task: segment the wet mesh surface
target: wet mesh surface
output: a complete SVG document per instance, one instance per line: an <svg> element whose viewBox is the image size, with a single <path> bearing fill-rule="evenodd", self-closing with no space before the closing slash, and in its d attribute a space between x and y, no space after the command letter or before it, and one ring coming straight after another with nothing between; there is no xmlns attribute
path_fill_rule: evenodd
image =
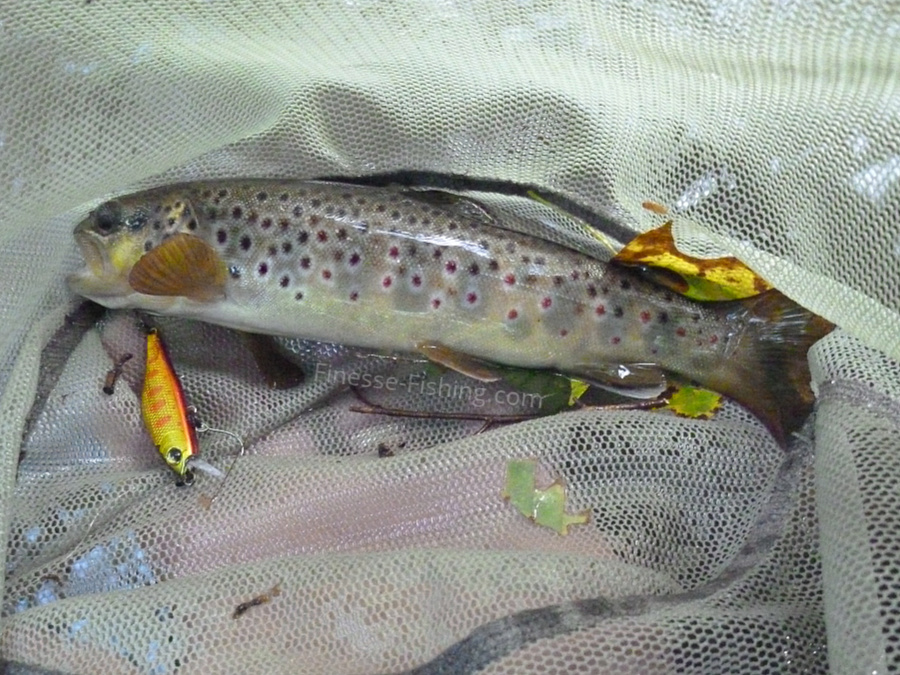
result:
<svg viewBox="0 0 900 675"><path fill-rule="evenodd" d="M549 0L526 2L165 3L91 1L67 4L27 2L10 5L0 24L0 438L6 565L0 656L24 672L194 673L593 672L888 672L898 663L898 460L900 325L898 263L898 20L887 2L835 12L813 4L679 3L589 5ZM514 181L554 191L639 232L661 222L640 203L649 199L670 207L681 247L700 254L737 253L786 294L841 326L811 352L819 413L785 453L747 412L730 403L712 422L648 412L578 412L483 430L479 421L409 419L351 412L360 399L325 376L288 392L268 389L239 335L177 320L160 322L188 396L208 425L240 435L246 452L228 434L201 434L202 456L231 472L225 484L202 475L191 489L178 488L143 430L138 404L144 349L137 316L116 311L61 338L73 302L63 280L79 263L70 230L89 208L112 195L177 180L238 176L352 176L403 169ZM535 458L539 485L564 480L571 512L589 510L592 521L562 537L525 519L501 498L507 461ZM363 358L352 350L297 342L287 346L307 368L323 363L332 372L409 373L421 363ZM554 210L498 198L505 208L525 210L540 234L603 257L607 248ZM133 352L112 397L100 391L113 361ZM420 397L369 390L373 402L398 407L423 404ZM471 406L471 393L426 402L451 413Z"/></svg>

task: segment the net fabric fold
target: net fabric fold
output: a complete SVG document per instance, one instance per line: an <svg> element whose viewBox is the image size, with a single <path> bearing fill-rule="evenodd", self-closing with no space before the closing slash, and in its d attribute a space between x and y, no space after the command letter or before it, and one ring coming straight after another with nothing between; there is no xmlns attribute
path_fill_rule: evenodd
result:
<svg viewBox="0 0 900 675"><path fill-rule="evenodd" d="M896 359L900 358L897 244L899 21L888 3L849 6L839 14L821 4L500 2L180 3L90 1L75 3L16 3L0 18L0 281L0 413L6 572L0 654L19 669L72 672L224 672L376 673L459 666L462 672L559 672L574 664L585 671L882 672L896 667ZM347 176L411 169L515 181L554 190L638 231L659 223L639 206L647 198L669 206L680 246L697 254L736 253L788 295L841 326L812 353L820 412L786 456L743 411L731 407L711 423L648 413L574 413L478 433L479 422L428 421L361 415L348 409L358 401L332 382L313 382L292 393L268 391L240 340L225 330L163 323L188 395L209 424L241 435L247 448L221 491L211 480L179 492L141 427L138 403L142 346L133 315L116 312L67 343L53 341L72 305L63 279L78 263L70 228L90 207L115 194L163 182L234 176ZM539 485L565 480L571 512L588 509L593 519L563 537L529 522L500 497L507 460L537 459ZM417 367L370 362L348 352L301 344L298 359L355 370ZM233 438L209 434L200 441L205 458L229 466L237 453ZM111 398L99 392L107 369L124 352L135 352ZM585 616L565 603L599 598L614 609ZM236 607L268 593L272 596L233 619Z"/></svg>

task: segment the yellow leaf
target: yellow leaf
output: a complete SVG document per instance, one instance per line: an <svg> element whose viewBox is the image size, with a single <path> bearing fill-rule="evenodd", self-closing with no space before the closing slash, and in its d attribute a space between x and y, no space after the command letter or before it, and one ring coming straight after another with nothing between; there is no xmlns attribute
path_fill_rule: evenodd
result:
<svg viewBox="0 0 900 675"><path fill-rule="evenodd" d="M691 299L706 301L742 299L756 295L773 287L735 257L709 259L696 258L677 251L671 231L672 222L668 221L660 227L637 236L616 255L613 260L624 265L642 267L649 278Z"/></svg>
<svg viewBox="0 0 900 675"><path fill-rule="evenodd" d="M574 514L566 513L566 494L561 479L557 479L546 489L537 489L535 481L536 460L531 459L511 460L507 463L506 483L500 495L507 500L521 513L539 525L552 529L561 535L567 535L569 526L588 523L591 513L587 510Z"/></svg>
<svg viewBox="0 0 900 675"><path fill-rule="evenodd" d="M679 416L692 418L709 419L721 406L721 395L708 390L686 386L678 389L669 397L669 403L664 407L673 411Z"/></svg>
<svg viewBox="0 0 900 675"><path fill-rule="evenodd" d="M588 384L582 381L575 379L570 379L570 394L568 402L568 406L573 406L584 394L589 388Z"/></svg>

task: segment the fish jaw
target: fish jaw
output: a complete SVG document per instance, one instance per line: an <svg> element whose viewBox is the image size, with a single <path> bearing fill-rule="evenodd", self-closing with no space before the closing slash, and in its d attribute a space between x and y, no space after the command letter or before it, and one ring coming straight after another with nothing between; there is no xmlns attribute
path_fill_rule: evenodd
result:
<svg viewBox="0 0 900 675"><path fill-rule="evenodd" d="M141 252L139 244L130 237L102 238L90 230L90 220L85 220L76 227L74 234L75 240L85 262L84 266L69 277L67 281L71 291L107 306L124 307L125 297L134 293L128 282L128 275L135 262L140 258ZM122 300L119 304L113 305L117 300Z"/></svg>

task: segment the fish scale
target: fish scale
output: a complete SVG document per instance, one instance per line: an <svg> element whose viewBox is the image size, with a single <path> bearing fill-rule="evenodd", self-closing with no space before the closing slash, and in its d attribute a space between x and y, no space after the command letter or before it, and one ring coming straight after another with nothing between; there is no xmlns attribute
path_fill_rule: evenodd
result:
<svg viewBox="0 0 900 675"><path fill-rule="evenodd" d="M624 384L644 363L704 384L748 403L779 436L783 420L784 396L798 397L810 407L805 349L822 331L809 329L812 315L774 291L759 300L730 303L696 303L648 281L634 270L601 261L525 233L512 215L494 216L478 203L451 194L309 181L246 180L176 185L138 193L101 206L75 229L88 265L70 280L73 289L108 306L131 307L198 319L252 332L344 343L380 351L415 351L420 344L439 344L457 352L506 365L542 368ZM802 348L800 378L782 391L773 377ZM208 268L209 289L202 286ZM192 261L180 270L178 260Z"/></svg>

